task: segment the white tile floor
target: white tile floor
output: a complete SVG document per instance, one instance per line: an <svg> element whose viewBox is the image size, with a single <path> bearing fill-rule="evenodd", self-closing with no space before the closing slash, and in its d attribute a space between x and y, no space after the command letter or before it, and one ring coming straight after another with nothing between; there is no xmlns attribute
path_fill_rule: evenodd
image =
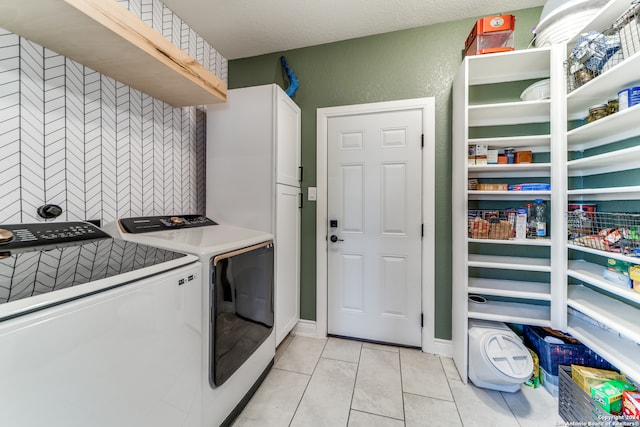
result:
<svg viewBox="0 0 640 427"><path fill-rule="evenodd" d="M447 427L453 426L476 427L550 427L565 425L557 414L557 402L546 390L523 387L519 393L501 393L463 384L451 359L423 353L417 350L378 345L334 338L318 339L300 336L289 336L278 348L274 367L244 410L234 423L234 427L254 426L265 427L295 426L314 427L341 427L414 426Z"/></svg>

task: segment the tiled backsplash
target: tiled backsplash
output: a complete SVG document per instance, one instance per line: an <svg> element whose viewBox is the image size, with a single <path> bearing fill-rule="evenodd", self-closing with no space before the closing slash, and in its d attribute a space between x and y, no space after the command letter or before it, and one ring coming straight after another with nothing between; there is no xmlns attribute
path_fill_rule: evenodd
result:
<svg viewBox="0 0 640 427"><path fill-rule="evenodd" d="M62 206L64 213L58 220L100 219L108 222L120 217L182 213L204 213L205 199L205 113L203 107L175 108L16 35L0 28L0 223L23 223L43 221L36 213L38 207L48 202ZM224 80L227 81L227 61L158 0L125 0L119 2Z"/></svg>

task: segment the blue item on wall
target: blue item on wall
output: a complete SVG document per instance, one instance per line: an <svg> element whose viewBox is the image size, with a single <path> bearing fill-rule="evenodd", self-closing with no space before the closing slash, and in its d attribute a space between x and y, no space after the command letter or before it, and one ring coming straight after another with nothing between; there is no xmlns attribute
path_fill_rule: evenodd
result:
<svg viewBox="0 0 640 427"><path fill-rule="evenodd" d="M288 65L284 56L281 56L280 58L283 67L289 80L289 85L285 91L288 96L293 97L298 88L299 84L298 78L292 69Z"/></svg>

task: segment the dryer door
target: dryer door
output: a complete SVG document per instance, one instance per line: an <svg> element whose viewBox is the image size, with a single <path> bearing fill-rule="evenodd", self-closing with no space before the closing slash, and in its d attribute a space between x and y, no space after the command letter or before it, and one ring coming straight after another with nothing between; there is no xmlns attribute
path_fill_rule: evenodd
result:
<svg viewBox="0 0 640 427"><path fill-rule="evenodd" d="M254 353L271 333L274 325L274 250L272 240L218 256L213 259L211 269L210 302L211 306L210 329L210 359L209 380L212 387L220 386Z"/></svg>

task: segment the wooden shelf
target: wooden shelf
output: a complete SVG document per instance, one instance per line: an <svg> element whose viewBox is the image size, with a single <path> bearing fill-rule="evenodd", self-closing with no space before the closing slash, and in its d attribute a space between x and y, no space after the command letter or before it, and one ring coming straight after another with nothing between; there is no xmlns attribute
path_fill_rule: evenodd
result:
<svg viewBox="0 0 640 427"><path fill-rule="evenodd" d="M522 163L520 164L491 164L485 165L469 166L468 170L470 178L486 178L509 177L550 177L551 163Z"/></svg>
<svg viewBox="0 0 640 427"><path fill-rule="evenodd" d="M550 135L546 135L528 135L512 137L473 138L468 140L468 145L484 144L491 147L502 148L506 148L510 147L522 149L529 149L533 152L550 152Z"/></svg>
<svg viewBox="0 0 640 427"><path fill-rule="evenodd" d="M551 191L490 191L468 190L468 200L515 200L515 201L540 199L549 200L551 196Z"/></svg>
<svg viewBox="0 0 640 427"><path fill-rule="evenodd" d="M640 311L632 306L619 301L581 285L569 286L568 293L568 305L586 315L601 324L618 331L620 335L633 341L640 343Z"/></svg>
<svg viewBox="0 0 640 427"><path fill-rule="evenodd" d="M640 145L632 147L570 161L567 163L568 173L569 177L601 174L605 173L629 170L640 168Z"/></svg>
<svg viewBox="0 0 640 427"><path fill-rule="evenodd" d="M550 100L541 100L537 101L524 101L490 104L474 105L468 106L468 118L470 127L513 125L531 123L545 123L550 121Z"/></svg>
<svg viewBox="0 0 640 427"><path fill-rule="evenodd" d="M568 249L574 250L604 257L611 258L627 262L634 264L637 264L639 260L637 257L633 257L629 256L619 253L613 252L609 252L575 244L569 242Z"/></svg>
<svg viewBox="0 0 640 427"><path fill-rule="evenodd" d="M606 330L570 314L568 317L568 332L588 347L593 350L612 364L636 381L640 382L640 370L638 362L638 354L640 354L640 347L635 343L625 339L621 338L616 334Z"/></svg>
<svg viewBox="0 0 640 427"><path fill-rule="evenodd" d="M515 302L493 301L487 301L487 303L481 304L468 302L468 318L511 323L516 323L540 326L550 326L550 310L548 306L544 305L537 305Z"/></svg>
<svg viewBox="0 0 640 427"><path fill-rule="evenodd" d="M599 265L580 260L569 261L569 266L568 275L584 282L592 285L633 302L640 304L640 293L635 292L631 289L616 285L608 281L603 278L603 273L606 268Z"/></svg>
<svg viewBox="0 0 640 427"><path fill-rule="evenodd" d="M468 290L470 294L477 294L491 296L495 296L535 300L550 301L550 287L549 283L534 282L510 280L503 280L480 278L469 278L469 285Z"/></svg>
<svg viewBox="0 0 640 427"><path fill-rule="evenodd" d="M551 272L550 260L546 258L532 258L522 257L500 256L487 255L469 254L468 267L476 267L497 269L506 270L515 270L528 271L547 272Z"/></svg>
<svg viewBox="0 0 640 427"><path fill-rule="evenodd" d="M571 118L582 117L586 117L588 109L593 105L605 103L610 99L615 98L620 90L630 86L638 81L638 75L636 70L640 69L640 51L614 67L580 87L576 89L567 96L568 116Z"/></svg>
<svg viewBox="0 0 640 427"><path fill-rule="evenodd" d="M531 49L485 55L480 55L469 57L468 65L469 67L469 85L475 85L487 84L534 79L539 78L541 79L549 77L550 63L550 48L537 48Z"/></svg>
<svg viewBox="0 0 640 427"><path fill-rule="evenodd" d="M640 199L640 186L624 186L620 187L594 188L572 190L568 191L569 201L601 201L624 200L635 200Z"/></svg>
<svg viewBox="0 0 640 427"><path fill-rule="evenodd" d="M0 0L0 26L95 70L176 107L226 102L226 86L224 82L115 1L107 0Z"/></svg>
<svg viewBox="0 0 640 427"><path fill-rule="evenodd" d="M547 247L551 246L551 238L543 238L513 239L477 239L469 238L467 242L472 243L489 244L496 245L494 244L506 245L529 246L545 246Z"/></svg>
<svg viewBox="0 0 640 427"><path fill-rule="evenodd" d="M567 144L570 151L580 151L608 144L614 142L638 136L640 135L640 127L636 125L640 122L640 104L614 114L572 130L567 133Z"/></svg>

